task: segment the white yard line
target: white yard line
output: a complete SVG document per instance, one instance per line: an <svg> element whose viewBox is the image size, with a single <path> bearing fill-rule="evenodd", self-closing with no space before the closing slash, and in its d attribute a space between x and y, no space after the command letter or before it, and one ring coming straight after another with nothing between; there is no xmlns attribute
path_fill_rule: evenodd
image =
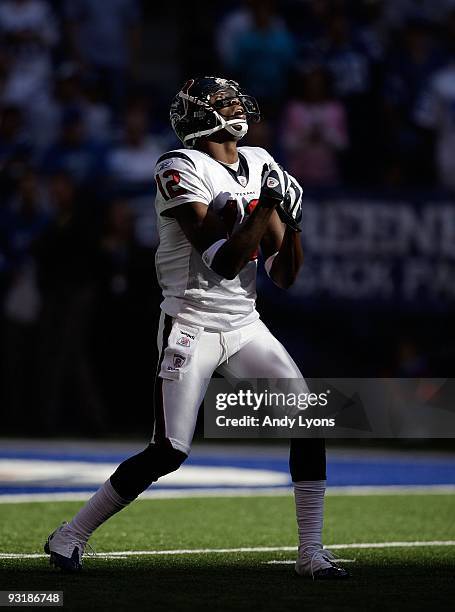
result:
<svg viewBox="0 0 455 612"><path fill-rule="evenodd" d="M264 564L271 565L293 565L296 563L296 559L291 559L289 560L273 560L261 562ZM356 559L349 559L341 558L337 557L337 558L333 560L337 563L341 562L342 563L352 563L356 562Z"/></svg>
<svg viewBox="0 0 455 612"><path fill-rule="evenodd" d="M184 489L152 489L143 493L139 499L168 499L202 497L237 497L260 496L287 496L292 491L292 487L241 487L239 488L206 488ZM455 494L455 485L448 484L446 485L389 485L367 486L338 486L328 487L326 494L336 496L396 495L423 494ZM90 491L84 492L21 493L0 495L0 503L14 503L60 501L85 501L94 494Z"/></svg>
<svg viewBox="0 0 455 612"><path fill-rule="evenodd" d="M190 555L197 554L224 554L247 553L290 552L296 552L297 546L283 546L281 547L255 547L221 548L183 549L165 550L143 550L106 552L98 553L94 555L88 555L87 558L113 559L140 556ZM326 546L331 550L354 549L372 549L417 547L438 546L455 546L455 540L449 540L445 541L407 541L364 543L336 544ZM0 553L0 559L31 559L46 558L48 555L37 553Z"/></svg>

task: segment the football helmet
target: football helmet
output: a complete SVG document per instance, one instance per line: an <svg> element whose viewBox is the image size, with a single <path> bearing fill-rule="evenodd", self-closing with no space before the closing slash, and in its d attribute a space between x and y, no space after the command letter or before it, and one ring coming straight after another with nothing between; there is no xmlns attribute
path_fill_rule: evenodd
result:
<svg viewBox="0 0 455 612"><path fill-rule="evenodd" d="M201 137L210 135L221 130L225 129L239 141L248 131L248 119L258 123L260 119L260 113L257 101L251 96L244 94L241 90L238 83L232 80L214 77L202 77L188 80L175 97L170 107L170 121L175 132L186 148L193 148L196 140ZM222 116L218 111L231 105L237 99L244 110L244 116L236 118L229 118ZM218 94L225 94L218 97L212 98Z"/></svg>

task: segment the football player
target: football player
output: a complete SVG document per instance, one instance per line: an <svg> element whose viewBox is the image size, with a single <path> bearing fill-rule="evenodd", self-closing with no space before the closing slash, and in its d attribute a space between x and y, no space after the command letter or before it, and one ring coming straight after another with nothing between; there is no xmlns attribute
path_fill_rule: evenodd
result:
<svg viewBox="0 0 455 612"><path fill-rule="evenodd" d="M302 374L285 349L261 321L255 306L258 251L262 250L267 274L279 287L286 289L294 282L303 260L300 234L302 190L296 180L285 172L263 148L236 146L248 129L249 122L261 120L257 101L242 91L236 82L221 78L205 77L189 80L178 93L171 106L170 117L172 126L185 148L168 152L158 160L155 171L157 187L156 206L160 242L156 255L157 273L164 297L158 334L159 362L155 387L155 422L152 440L145 450L123 462L106 482L69 523L64 523L49 537L45 547L52 564L66 570L79 570L85 545L95 529L128 504L162 476L178 469L189 455L199 407L204 397L210 377L216 372L232 378L268 378L299 379L305 385ZM319 439L292 439L290 454L290 469L294 487L299 539L298 557L295 567L297 574L318 579L347 578L347 572L336 564L330 552L323 549L321 540L326 473L324 440Z"/></svg>

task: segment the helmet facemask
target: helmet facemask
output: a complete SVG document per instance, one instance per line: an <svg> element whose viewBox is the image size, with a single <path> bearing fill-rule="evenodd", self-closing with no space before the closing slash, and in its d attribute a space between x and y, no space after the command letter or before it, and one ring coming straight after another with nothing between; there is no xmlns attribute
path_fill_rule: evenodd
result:
<svg viewBox="0 0 455 612"><path fill-rule="evenodd" d="M247 116L259 115L259 109L256 100L250 96L238 93L231 87L216 93L222 93L232 91L233 95L228 95L224 97L215 99L212 105L215 114L220 124L213 131L218 131L224 129L230 134L234 136L236 140L240 140L248 132L248 123ZM233 116L228 118L217 111L235 104L235 102L242 106L245 116L240 118Z"/></svg>

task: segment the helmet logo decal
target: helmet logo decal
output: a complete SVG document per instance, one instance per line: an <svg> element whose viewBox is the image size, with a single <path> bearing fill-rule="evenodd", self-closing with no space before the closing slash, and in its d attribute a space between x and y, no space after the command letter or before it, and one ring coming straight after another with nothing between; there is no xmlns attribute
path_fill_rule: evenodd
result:
<svg viewBox="0 0 455 612"><path fill-rule="evenodd" d="M184 93L188 94L189 90L194 83L194 79L189 79L184 85L181 90Z"/></svg>

